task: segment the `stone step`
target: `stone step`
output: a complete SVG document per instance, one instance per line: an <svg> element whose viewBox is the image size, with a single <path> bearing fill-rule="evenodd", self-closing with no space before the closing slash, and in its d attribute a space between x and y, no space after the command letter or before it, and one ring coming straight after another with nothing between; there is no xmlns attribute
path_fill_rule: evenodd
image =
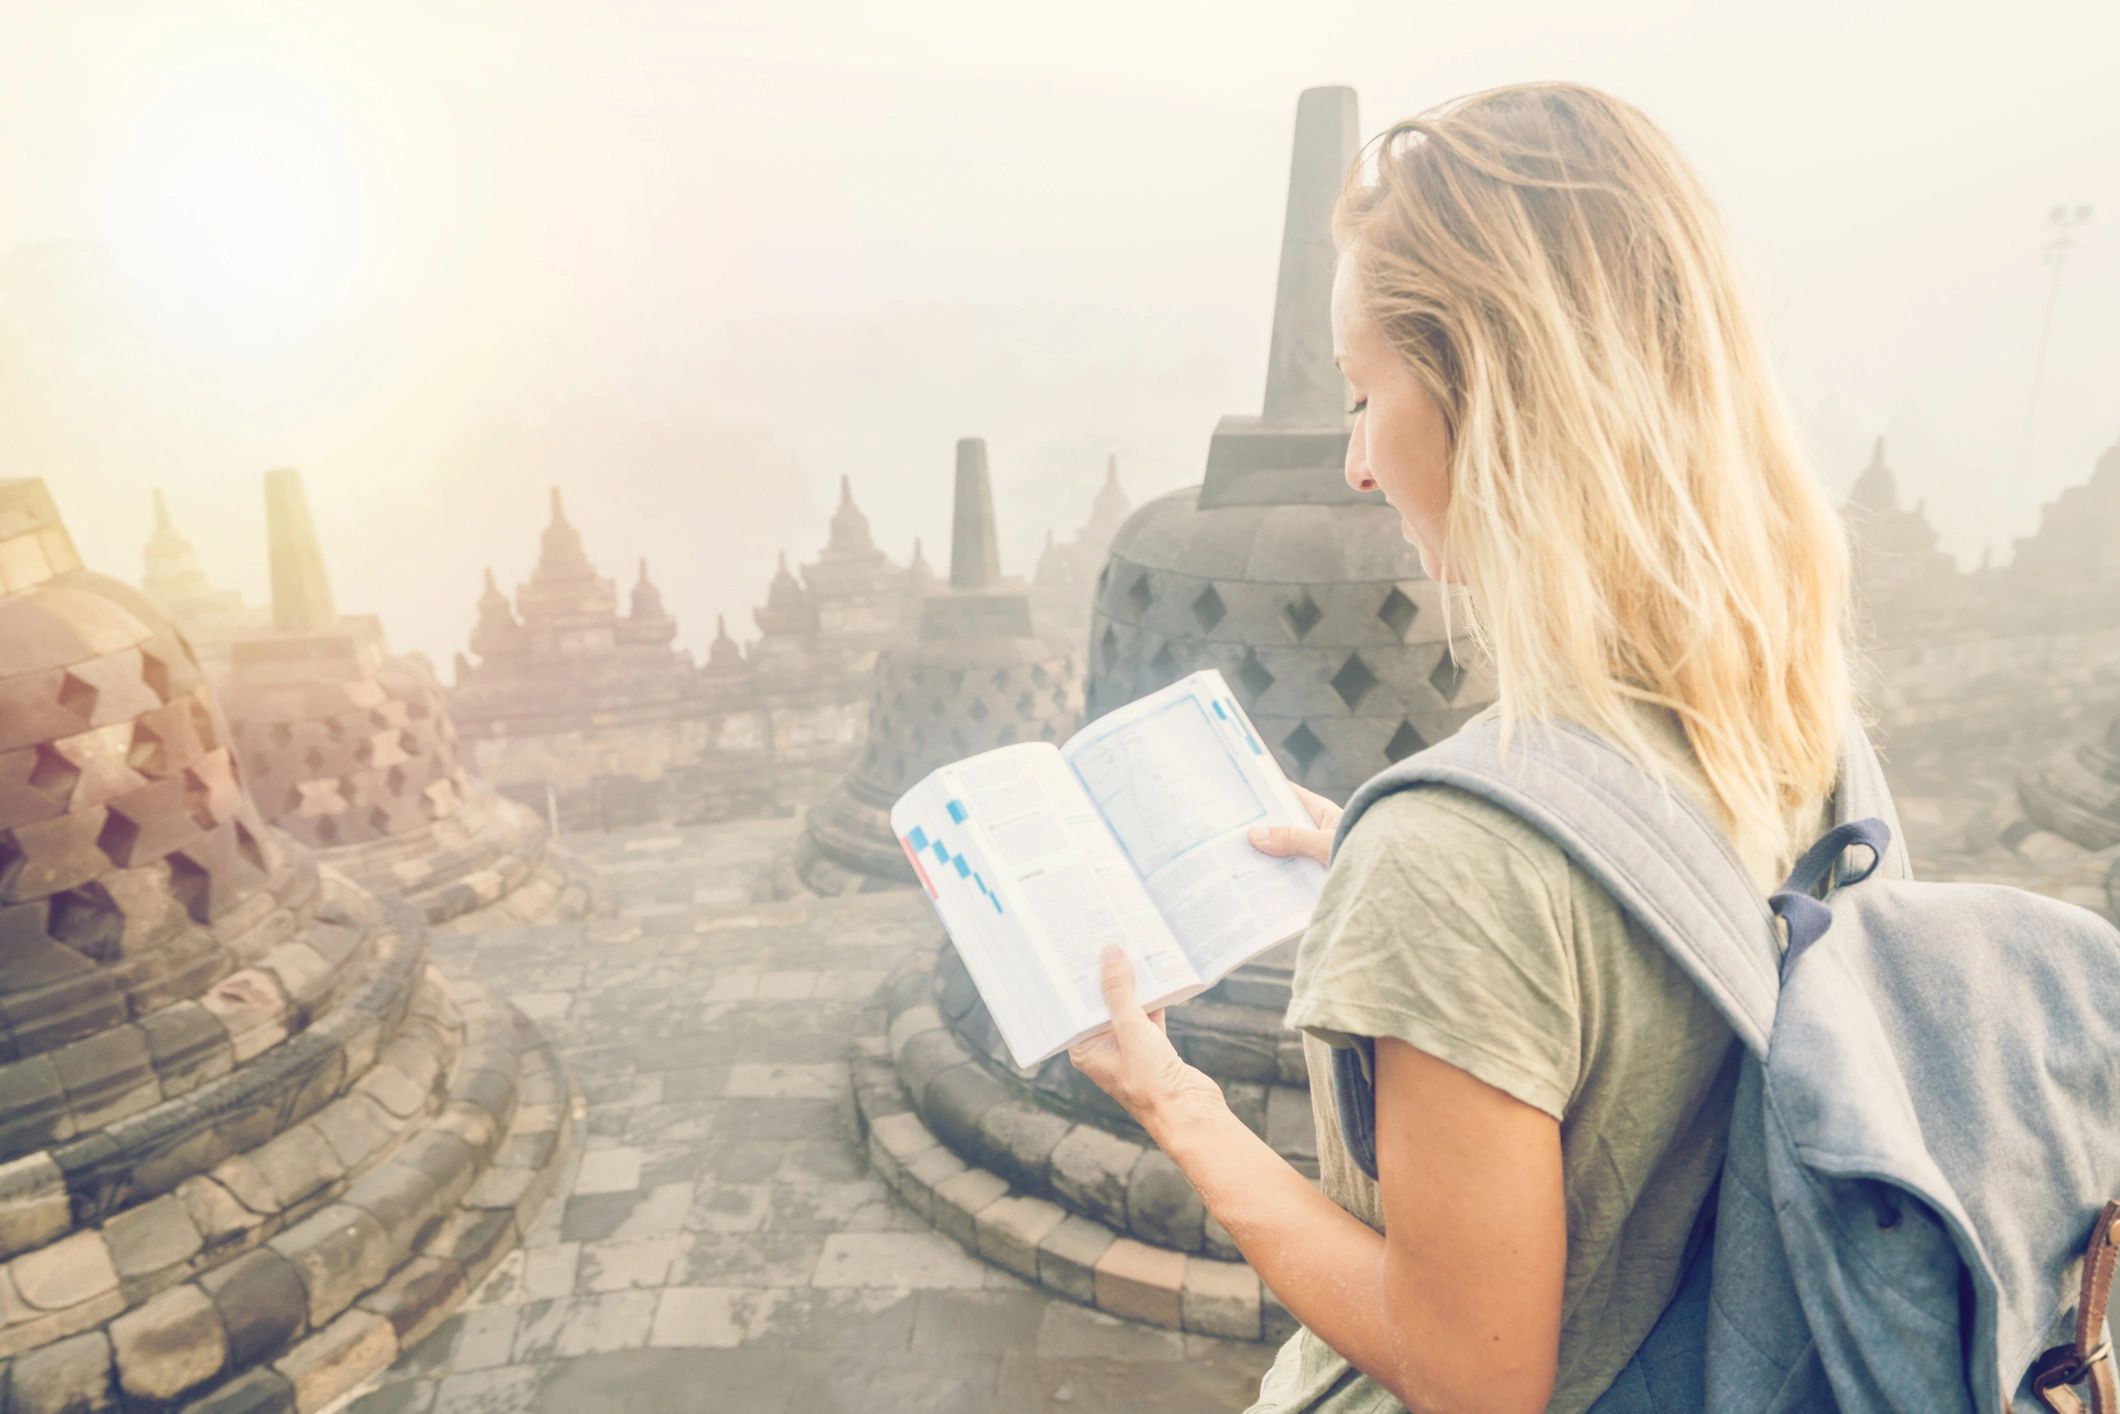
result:
<svg viewBox="0 0 2120 1414"><path fill-rule="evenodd" d="M1280 1342L1296 1328L1292 1317L1245 1263L1143 1243L1045 1198L1024 1191L993 1172L967 1163L944 1145L913 1110L889 1060L878 1052L855 1058L853 1084L857 1123L875 1172L915 1211L970 1252L1038 1286L1118 1317L1176 1330L1250 1341Z"/></svg>

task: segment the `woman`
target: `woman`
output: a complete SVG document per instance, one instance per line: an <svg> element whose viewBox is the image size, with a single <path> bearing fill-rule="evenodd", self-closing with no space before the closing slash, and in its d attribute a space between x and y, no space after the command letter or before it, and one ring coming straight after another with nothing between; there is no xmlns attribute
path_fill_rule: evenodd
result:
<svg viewBox="0 0 2120 1414"><path fill-rule="evenodd" d="M1496 667L1502 723L1565 717L1587 725L1702 803L1766 893L1824 828L1850 686L1850 566L1840 521L1807 464L1711 202L1667 138L1634 107L1577 84L1531 84L1482 92L1391 128L1350 176L1335 214L1334 353L1352 394L1347 481L1383 493L1432 579L1462 587L1475 640ZM1115 1026L1069 1053L1178 1163L1260 1276L1301 1323L1262 1382L1258 1411L1585 1410L1630 1359L1666 1304L1721 1159L1739 1048L1725 1022L1591 878L1530 826L1470 793L1435 786L1388 795L1342 841L1296 963L1289 1013L1317 1078L1335 1045L1364 1048L1376 1083L1378 1182L1349 1161L1327 1084L1312 1086L1323 1194L1234 1117L1213 1080L1185 1064L1135 999L1124 955L1107 950L1105 984ZM1263 832L1259 848L1327 857L1338 807L1311 796L1317 830Z"/></svg>

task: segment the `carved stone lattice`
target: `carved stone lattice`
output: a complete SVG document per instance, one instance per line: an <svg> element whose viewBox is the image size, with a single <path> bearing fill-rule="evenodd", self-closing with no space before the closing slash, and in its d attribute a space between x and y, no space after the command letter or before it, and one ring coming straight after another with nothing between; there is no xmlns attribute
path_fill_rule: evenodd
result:
<svg viewBox="0 0 2120 1414"><path fill-rule="evenodd" d="M6 1408L21 1414L67 1409L320 1407L432 1328L519 1236L565 1163L572 1143L566 1079L518 1013L479 988L446 984L426 963L426 925L404 902L362 888L268 825L243 784L221 708L185 641L145 593L84 570L41 482L0 481L0 1286L22 1309L0 1325Z"/></svg>

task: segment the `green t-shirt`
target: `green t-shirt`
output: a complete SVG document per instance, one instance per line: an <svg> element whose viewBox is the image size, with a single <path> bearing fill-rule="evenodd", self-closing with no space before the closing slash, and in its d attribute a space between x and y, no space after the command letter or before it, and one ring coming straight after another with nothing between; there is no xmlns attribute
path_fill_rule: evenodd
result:
<svg viewBox="0 0 2120 1414"><path fill-rule="evenodd" d="M1362 1045L1371 1057L1377 1035L1401 1039L1560 1119L1567 1245L1557 1379L1549 1409L1566 1414L1588 1407L1632 1356L1674 1292L1694 1219L1720 1167L1739 1054L1734 1033L1652 938L1627 921L1604 888L1535 829L1501 808L1453 786L1425 786L1395 793L1372 806L1344 839L1298 952L1286 1024L1304 1031L1323 1190L1380 1233L1385 1225L1377 1186L1355 1166L1343 1146L1329 1082L1330 1046ZM1304 1328L1282 1347L1248 1414L1375 1414L1402 1406Z"/></svg>

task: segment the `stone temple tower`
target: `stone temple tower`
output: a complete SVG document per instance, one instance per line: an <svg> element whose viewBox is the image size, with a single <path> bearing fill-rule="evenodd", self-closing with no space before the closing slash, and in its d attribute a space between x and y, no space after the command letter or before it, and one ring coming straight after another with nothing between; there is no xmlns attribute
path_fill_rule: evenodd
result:
<svg viewBox="0 0 2120 1414"><path fill-rule="evenodd" d="M84 569L41 481L0 481L0 1292L0 1400L12 1414L95 1409L313 1409L326 1404L429 1331L522 1235L573 1145L567 1083L548 1050L514 1009L477 987L448 983L427 963L425 923L404 901L362 887L268 825L238 775L220 705L182 635L146 594Z"/></svg>
<svg viewBox="0 0 2120 1414"><path fill-rule="evenodd" d="M1441 588L1427 579L1380 495L1354 493L1342 478L1348 433L1343 382L1332 363L1329 308L1333 255L1328 226L1331 204L1357 147L1357 98L1349 88L1317 88L1299 97L1265 394L1260 416L1224 416L1212 435L1203 484L1160 497L1137 510L1119 531L1099 583L1091 627L1088 708L1094 717L1202 667L1219 667L1291 778L1337 800L1390 763L1452 733L1493 698L1486 674L1462 670L1442 640Z"/></svg>
<svg viewBox="0 0 2120 1414"><path fill-rule="evenodd" d="M472 927L564 920L592 910L602 894L591 871L550 839L545 822L526 806L503 797L468 771L440 687L421 660L387 655L378 626L340 618L299 472L279 469L265 476L275 630L233 642L225 698L234 744L253 797L275 825L321 853L325 861L367 884L404 893L433 923ZM629 626L651 628L649 620L637 616Z"/></svg>
<svg viewBox="0 0 2120 1414"><path fill-rule="evenodd" d="M1027 588L1000 575L993 500L985 443L966 438L957 444L953 533L948 587L922 598L916 636L881 650L874 668L866 735L856 764L810 809L795 855L796 874L811 890L828 896L915 883L889 820L889 810L900 795L933 769L967 755L1023 740L1061 741L1079 723L1082 709L1080 657L1061 632L1035 620Z"/></svg>

